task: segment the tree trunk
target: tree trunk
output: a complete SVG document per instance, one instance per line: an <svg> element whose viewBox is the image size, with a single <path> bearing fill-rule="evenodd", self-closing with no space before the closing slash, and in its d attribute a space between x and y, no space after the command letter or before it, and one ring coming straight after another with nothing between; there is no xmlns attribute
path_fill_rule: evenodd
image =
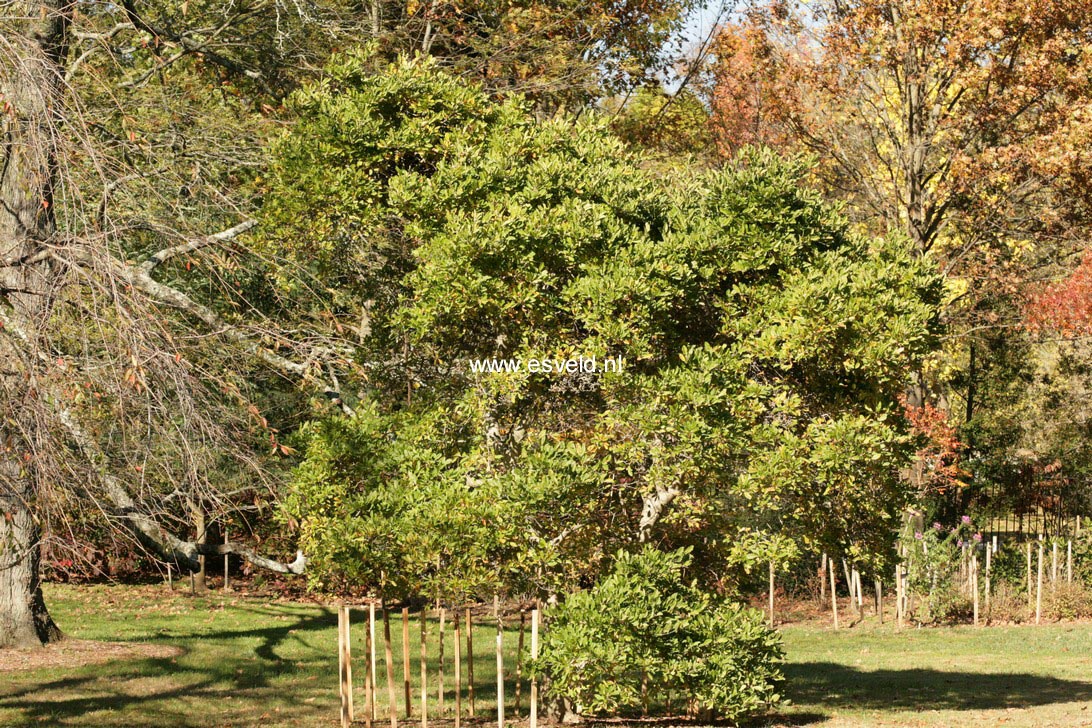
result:
<svg viewBox="0 0 1092 728"><path fill-rule="evenodd" d="M46 609L39 582L40 532L32 511L35 487L34 477L20 473L18 464L9 459L0 465L0 507L3 511L0 525L0 647L32 647L58 640L62 636Z"/></svg>
<svg viewBox="0 0 1092 728"><path fill-rule="evenodd" d="M195 543L203 546L207 544L207 538L206 515L203 504L199 500L190 499L190 508L196 533ZM199 593L207 592L206 571L206 558L203 554L198 556L199 569L194 573L194 589Z"/></svg>
<svg viewBox="0 0 1092 728"><path fill-rule="evenodd" d="M52 262L34 260L42 243L53 243L56 228L53 196L57 165L56 132L61 115L62 65L67 52L68 30L73 3L66 0L12 2L5 11L13 19L6 25L16 27L0 59L0 258L21 263L0 268L0 309L13 326L0 327L0 526L0 647L40 645L61 637L44 604L39 581L40 533L37 508L42 482L39 461L49 443L41 429L41 399L36 383L40 355L44 353L38 339L48 316L56 278Z"/></svg>

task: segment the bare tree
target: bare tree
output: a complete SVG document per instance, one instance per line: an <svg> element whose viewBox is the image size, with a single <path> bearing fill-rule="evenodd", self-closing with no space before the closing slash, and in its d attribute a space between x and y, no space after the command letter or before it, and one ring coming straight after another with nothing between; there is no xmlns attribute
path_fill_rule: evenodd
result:
<svg viewBox="0 0 1092 728"><path fill-rule="evenodd" d="M268 85L267 74L217 48L230 24L251 19L259 3L244 10L230 3L221 23L184 31L154 26L132 1L117 7L62 0L0 2L0 386L3 391L0 464L0 647L38 645L61 637L42 599L39 576L41 530L53 514L75 506L125 528L138 544L184 569L197 570L200 555L234 553L260 567L286 573L303 573L307 559L300 553L290 562L264 557L241 543L217 545L176 535L186 532L186 502L225 503L231 494L216 481L225 460L261 482L267 473L253 444L255 430L274 434L239 383L259 367L294 384L332 386L319 380L347 362L346 349L311 332L302 342L252 308L236 316L216 292L215 268L201 284L170 279L163 270L193 256L232 253L229 247L255 223L238 219L247 209L216 188L210 190L219 218L237 221L219 233L201 234L190 229L211 219L185 207L194 192L176 184L181 155L155 154L121 142L100 116L127 111L121 95L138 93L174 63L212 64L223 77ZM184 158L194 169L191 185L201 184L201 156ZM111 45L123 36L149 53ZM75 87L85 73L98 83ZM125 193L141 204L125 208ZM139 214L114 215L116 209L139 210ZM194 293L204 285L206 301Z"/></svg>

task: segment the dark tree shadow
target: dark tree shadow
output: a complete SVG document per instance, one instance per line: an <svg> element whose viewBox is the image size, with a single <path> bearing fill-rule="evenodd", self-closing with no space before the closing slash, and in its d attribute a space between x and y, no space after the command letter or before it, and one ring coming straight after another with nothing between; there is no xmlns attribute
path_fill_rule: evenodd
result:
<svg viewBox="0 0 1092 728"><path fill-rule="evenodd" d="M948 672L930 669L860 670L841 664L825 662L785 664L786 694L795 704L836 708L914 710L983 710L1032 707L1057 703L1092 700L1092 683L1021 673Z"/></svg>
<svg viewBox="0 0 1092 728"><path fill-rule="evenodd" d="M196 701L229 700L244 695L253 696L270 688L275 678L317 669L336 676L336 652L332 646L318 656L292 660L277 655L277 647L288 640L299 640L323 632L328 634L336 625L336 613L326 609L317 614L303 610L243 608L253 613L290 617L282 624L247 629L207 631L199 635L162 633L142 637L140 641L148 643L164 642L181 647L181 654L171 658L150 658L126 660L79 668L77 675L16 687L0 686L0 707L22 710L25 725L66 725L90 713L105 712L111 726L149 725L178 727L207 725L207 718L192 713L187 703L169 703L174 699L183 698ZM245 638L258 641L257 646L211 664L188 666L182 658L192 651L190 643L202 641L233 641ZM311 725L322 715L334 715L332 707L316 704L301 708L296 717ZM161 686L135 694L125 687L132 681L142 681L145 686L156 680L164 680ZM118 711L140 707L139 715L117 715Z"/></svg>

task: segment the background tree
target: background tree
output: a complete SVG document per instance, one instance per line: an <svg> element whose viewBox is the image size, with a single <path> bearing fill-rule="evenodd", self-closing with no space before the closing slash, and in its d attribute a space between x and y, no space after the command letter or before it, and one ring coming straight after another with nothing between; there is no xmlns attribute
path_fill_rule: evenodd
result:
<svg viewBox="0 0 1092 728"><path fill-rule="evenodd" d="M199 553L238 552L254 563L283 571L301 571L304 559L288 564L261 557L241 542L229 547L196 542L184 504L189 500L214 512L239 499L266 498L277 471L261 462L274 432L251 398L256 380L287 377L306 381L316 369L307 363L331 358L311 343L299 346L277 333L284 330L242 305L235 242L253 223L240 219L248 204L242 189L260 147L259 88L267 74L220 47L234 47L255 14L252 8L194 5L189 27L178 16L149 18L138 4L72 3L7 2L0 20L0 92L5 136L0 233L4 293L0 337L4 353L4 452L0 646L38 644L60 636L42 603L38 575L41 531L63 533L66 516L74 514L125 527L135 542L182 568L197 569ZM231 262L199 272L199 260L216 255Z"/></svg>
<svg viewBox="0 0 1092 728"><path fill-rule="evenodd" d="M1082 246L1087 228L1087 160L1083 154L1090 98L1087 7L1048 0L1018 7L988 0L948 3L868 1L810 4L805 15L783 3L759 4L742 21L723 30L722 57L713 70L714 129L725 135L721 147L730 151L735 139L756 136L783 149L810 149L817 154L816 174L828 195L847 202L847 215L866 230L903 232L914 254L932 259L946 280L945 322L950 330L942 352L925 367L910 394L914 407L928 402L949 413L953 426L968 423L978 414L988 418L992 403L981 398L991 387L980 377L1008 369L1004 363L985 359L1004 350L997 337L1018 327L1023 284L1043 278ZM967 438L965 445L980 452L992 445Z"/></svg>

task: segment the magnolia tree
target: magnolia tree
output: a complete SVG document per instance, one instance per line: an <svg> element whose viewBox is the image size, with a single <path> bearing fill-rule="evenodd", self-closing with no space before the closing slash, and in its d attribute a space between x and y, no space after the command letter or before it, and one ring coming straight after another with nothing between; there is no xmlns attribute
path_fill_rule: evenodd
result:
<svg viewBox="0 0 1092 728"><path fill-rule="evenodd" d="M905 493L897 475L911 447L897 401L908 371L932 345L937 279L900 244L858 236L801 181L805 167L756 151L723 172L663 171L630 152L595 118L538 120L518 98L499 103L427 63L405 62L377 70L363 53L344 55L329 67L327 80L296 93L291 102L302 121L279 142L263 226L270 245L287 245L298 264L329 283L329 307L358 316L359 364L366 373L352 404L357 413L312 422L284 515L298 526L318 584L362 584L389 595L467 596L501 588L537 593L568 589L595 579L615 551L642 543L694 547L696 574L729 589L737 572L760 560L787 560L801 550L823 547L878 561L888 551Z"/></svg>
<svg viewBox="0 0 1092 728"><path fill-rule="evenodd" d="M240 543L210 544L211 521L232 514L260 515L276 497L286 430L317 409L349 410L338 384L351 372L356 331L347 336L343 308L313 316L322 281L296 280L292 298L267 283L279 273L276 252L259 260L245 246L261 190L268 138L285 123L282 97L320 69L331 50L368 37L389 58L406 49L432 53L459 72L485 79L492 92L527 90L543 108L582 104L592 97L637 86L670 62L670 40L691 4L674 0L571 3L559 14L557 3L478 3L456 6L387 1L348 4L337 0L13 0L0 11L0 311L0 388L3 392L0 462L0 645L39 643L59 636L39 591L39 554L87 534L119 535L122 549L145 548L181 568L198 570L201 556L233 550L256 564L290 572L303 569L303 558L287 563L263 558Z"/></svg>

